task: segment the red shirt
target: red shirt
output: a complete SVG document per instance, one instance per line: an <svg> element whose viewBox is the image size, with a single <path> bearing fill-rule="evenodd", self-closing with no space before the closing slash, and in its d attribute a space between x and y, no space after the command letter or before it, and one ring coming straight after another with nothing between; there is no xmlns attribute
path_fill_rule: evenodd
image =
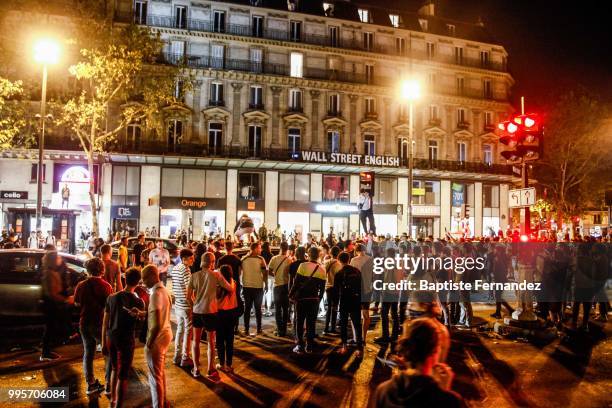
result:
<svg viewBox="0 0 612 408"><path fill-rule="evenodd" d="M76 287L74 295L74 301L81 307L80 316L80 326L95 326L101 329L103 321L103 315L107 297L113 293L113 287L101 277L91 277L79 283Z"/></svg>

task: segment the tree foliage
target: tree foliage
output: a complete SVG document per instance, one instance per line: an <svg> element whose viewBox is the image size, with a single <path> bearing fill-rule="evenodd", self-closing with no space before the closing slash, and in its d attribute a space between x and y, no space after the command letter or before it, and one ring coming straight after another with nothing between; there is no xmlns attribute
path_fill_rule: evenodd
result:
<svg viewBox="0 0 612 408"><path fill-rule="evenodd" d="M612 170L612 127L608 116L609 112L606 106L585 93L571 92L558 99L547 115L544 139L544 158L535 165L535 176L538 181L547 191L547 198L561 217L566 218L580 214L586 209L594 205L610 177Z"/></svg>
<svg viewBox="0 0 612 408"><path fill-rule="evenodd" d="M25 112L20 101L16 100L23 92L22 83L19 81L12 81L0 77L0 150L7 149L13 147L17 144L21 131L26 127Z"/></svg>

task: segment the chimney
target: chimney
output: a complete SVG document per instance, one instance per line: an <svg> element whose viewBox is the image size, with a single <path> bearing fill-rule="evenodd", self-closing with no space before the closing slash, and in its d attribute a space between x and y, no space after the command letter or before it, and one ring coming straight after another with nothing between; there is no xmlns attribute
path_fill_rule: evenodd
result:
<svg viewBox="0 0 612 408"><path fill-rule="evenodd" d="M419 15L430 16L435 16L435 6L432 0L428 0L424 5L419 8L418 13Z"/></svg>

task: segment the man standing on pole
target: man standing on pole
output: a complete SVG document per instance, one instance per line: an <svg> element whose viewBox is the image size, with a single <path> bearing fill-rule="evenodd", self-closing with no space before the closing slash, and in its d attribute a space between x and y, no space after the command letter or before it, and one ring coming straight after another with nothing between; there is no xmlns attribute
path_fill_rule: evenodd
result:
<svg viewBox="0 0 612 408"><path fill-rule="evenodd" d="M360 221L363 227L365 235L371 232L376 236L376 229L374 220L372 199L369 192L366 189L362 189L360 195L358 204ZM368 226L368 222L369 224L369 229Z"/></svg>

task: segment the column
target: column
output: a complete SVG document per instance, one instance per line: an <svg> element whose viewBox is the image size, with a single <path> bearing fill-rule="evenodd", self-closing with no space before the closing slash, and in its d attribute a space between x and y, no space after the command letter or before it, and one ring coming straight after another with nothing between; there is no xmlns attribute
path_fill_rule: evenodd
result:
<svg viewBox="0 0 612 408"><path fill-rule="evenodd" d="M232 232L235 224L237 220L237 199L238 177L237 170L233 169L227 169L227 189L226 218L225 222L226 226L226 235L228 231Z"/></svg>
<svg viewBox="0 0 612 408"><path fill-rule="evenodd" d="M271 149L280 148L281 146L279 142L279 127L280 105L279 101L282 87L276 86L272 86L271 88L273 100L272 109L272 132ZM266 215L266 222L268 219ZM276 225L275 223L273 229ZM267 203L266 206L267 209Z"/></svg>
<svg viewBox="0 0 612 408"><path fill-rule="evenodd" d="M265 224L269 230L274 230L278 223L278 188L279 176L277 171L266 171L265 180L265 211L264 216Z"/></svg>
<svg viewBox="0 0 612 408"><path fill-rule="evenodd" d="M319 103L320 91L316 90L310 90L311 102L311 123L312 127L311 144L311 150L321 150L322 144L320 139L319 108ZM313 228L313 224L311 219L311 228Z"/></svg>
<svg viewBox="0 0 612 408"><path fill-rule="evenodd" d="M349 133L347 138L347 149L344 150L348 152L353 152L353 145L354 143L359 153L360 149L360 145L362 147L361 134L357 132L357 107L358 95L351 94L348 95L350 108L349 125Z"/></svg>
<svg viewBox="0 0 612 408"><path fill-rule="evenodd" d="M140 221L139 229L143 230L154 227L159 231L160 191L161 167L157 166L141 166L141 181L140 204Z"/></svg>
<svg viewBox="0 0 612 408"><path fill-rule="evenodd" d="M499 189L500 198L499 196L500 228L505 232L509 224L509 205L508 200L509 188L508 184L500 184Z"/></svg>
<svg viewBox="0 0 612 408"><path fill-rule="evenodd" d="M408 177L399 177L398 180L398 202L402 207L402 215L398 215L398 234L407 233L408 231Z"/></svg>
<svg viewBox="0 0 612 408"><path fill-rule="evenodd" d="M455 128L455 124L453 121L453 106L449 105L445 105L444 107L446 115L446 124L447 136L444 145L443 160L455 160L454 151L454 138L452 135Z"/></svg>
<svg viewBox="0 0 612 408"><path fill-rule="evenodd" d="M445 233L445 229L451 232L451 184L450 180L441 180L440 213L440 234L442 237Z"/></svg>
<svg viewBox="0 0 612 408"><path fill-rule="evenodd" d="M201 80L192 81L193 85L192 96L192 107L193 111L192 126L192 134L191 141L194 142L204 143L204 135L200 132L201 120L201 88L203 81Z"/></svg>
<svg viewBox="0 0 612 408"><path fill-rule="evenodd" d="M474 219L475 217L474 226L475 229L474 234L476 236L482 236L483 230L483 209L482 202L483 204L482 192L483 186L482 182L476 182L474 185Z"/></svg>
<svg viewBox="0 0 612 408"><path fill-rule="evenodd" d="M352 203L358 203L359 199L359 195L360 191L359 190L360 180L359 175L352 175L354 174L350 175L349 192L349 202Z"/></svg>
<svg viewBox="0 0 612 408"><path fill-rule="evenodd" d="M384 108L384 126L382 134L383 134L384 146L384 155L391 155L392 149L392 138L391 125L392 121L391 114L391 108L392 98L383 98Z"/></svg>
<svg viewBox="0 0 612 408"><path fill-rule="evenodd" d="M481 157L482 152L480 140L480 136L482 129L482 125L480 124L481 112L480 110L472 110L472 128L474 136L471 142L472 153L471 154L470 161L479 162L483 162L483 157Z"/></svg>
<svg viewBox="0 0 612 408"><path fill-rule="evenodd" d="M241 146L240 133L240 120L241 116L240 114L241 94L241 90L244 84L237 82L232 82L231 85L233 89L233 94L232 123L232 127L231 146Z"/></svg>

